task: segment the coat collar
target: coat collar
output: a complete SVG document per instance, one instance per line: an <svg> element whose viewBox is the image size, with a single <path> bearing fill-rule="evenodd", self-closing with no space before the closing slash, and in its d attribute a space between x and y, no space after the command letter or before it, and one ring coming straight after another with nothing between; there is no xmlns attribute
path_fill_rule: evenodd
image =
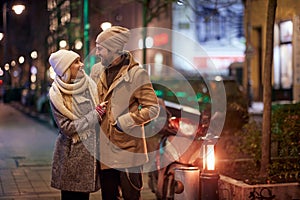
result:
<svg viewBox="0 0 300 200"><path fill-rule="evenodd" d="M133 80L133 74L128 72L135 66L139 65L134 59L131 53L127 51L125 52L129 58L129 64L122 67L119 72L115 78L115 79L111 85L110 88L107 88L107 85L106 74L104 70L103 71L101 74L100 79L102 85L108 90L106 96L120 83L123 81L128 82L132 82Z"/></svg>

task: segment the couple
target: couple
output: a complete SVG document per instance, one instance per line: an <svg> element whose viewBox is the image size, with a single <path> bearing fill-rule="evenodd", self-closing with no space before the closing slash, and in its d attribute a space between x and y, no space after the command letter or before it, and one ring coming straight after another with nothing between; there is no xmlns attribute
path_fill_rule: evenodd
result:
<svg viewBox="0 0 300 200"><path fill-rule="evenodd" d="M133 58L131 53L123 50L125 45L129 38L130 33L128 29L118 26L114 26L98 34L96 41L96 55L101 58L101 62L94 65L91 72L90 77L83 70L84 65L80 60L80 56L73 51L61 50L51 54L49 61L55 72L56 76L49 92L50 102L52 112L59 129L59 134L56 141L52 166L52 175L51 186L61 190L61 200L88 200L90 193L99 190L101 185L102 200L114 200L123 198L127 200L141 199L142 179L142 166L148 161L144 129L144 124L155 118L159 111L158 101L147 73Z"/></svg>

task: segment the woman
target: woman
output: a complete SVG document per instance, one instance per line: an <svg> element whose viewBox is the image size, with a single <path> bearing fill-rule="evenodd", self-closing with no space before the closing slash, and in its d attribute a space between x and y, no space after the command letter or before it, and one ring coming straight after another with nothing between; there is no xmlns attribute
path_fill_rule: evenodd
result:
<svg viewBox="0 0 300 200"><path fill-rule="evenodd" d="M89 192L94 192L100 189L100 184L98 174L99 167L97 160L97 139L96 130L99 129L99 122L105 113L106 102L98 105L97 86L92 80L84 71L84 65L80 60L80 56L75 52L67 50L60 50L50 55L49 61L56 74L54 81L49 91L50 103L53 115L59 129L59 134L57 138L53 157L51 186L61 190L61 200L89 200Z"/></svg>

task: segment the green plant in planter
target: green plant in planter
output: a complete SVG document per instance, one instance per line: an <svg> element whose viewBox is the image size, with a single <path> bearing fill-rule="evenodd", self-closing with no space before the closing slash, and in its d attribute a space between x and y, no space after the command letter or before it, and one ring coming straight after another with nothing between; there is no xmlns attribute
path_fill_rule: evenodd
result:
<svg viewBox="0 0 300 200"><path fill-rule="evenodd" d="M300 103L296 104L273 105L272 109L271 136L271 165L269 169L269 179L265 181L276 183L277 182L291 182L300 181ZM241 152L247 157L252 159L255 167L251 170L259 169L261 154L261 124L254 121L251 121L243 127L242 131L237 133L237 136L241 138L237 146L237 151ZM238 169L242 171L244 169Z"/></svg>
<svg viewBox="0 0 300 200"><path fill-rule="evenodd" d="M277 148L277 152L273 156L269 174L272 179L280 179L285 182L296 181L300 180L299 172L300 174L300 103L297 104L274 105L272 111L272 122L271 126L272 136L272 144L276 144Z"/></svg>
<svg viewBox="0 0 300 200"><path fill-rule="evenodd" d="M258 164L260 162L261 156L261 126L258 122L254 121L250 121L249 123L245 124L242 130L242 139L240 140L241 142L239 146L240 151L246 155L250 156L253 159L254 163Z"/></svg>

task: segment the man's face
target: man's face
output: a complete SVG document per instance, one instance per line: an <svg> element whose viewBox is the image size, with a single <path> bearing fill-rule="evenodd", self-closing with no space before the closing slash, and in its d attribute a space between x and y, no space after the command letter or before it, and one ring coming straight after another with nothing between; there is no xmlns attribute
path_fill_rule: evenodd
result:
<svg viewBox="0 0 300 200"><path fill-rule="evenodd" d="M98 56L101 60L102 65L107 66L108 66L112 63L113 59L113 53L111 52L110 51L99 44L97 42L96 47L96 56Z"/></svg>

